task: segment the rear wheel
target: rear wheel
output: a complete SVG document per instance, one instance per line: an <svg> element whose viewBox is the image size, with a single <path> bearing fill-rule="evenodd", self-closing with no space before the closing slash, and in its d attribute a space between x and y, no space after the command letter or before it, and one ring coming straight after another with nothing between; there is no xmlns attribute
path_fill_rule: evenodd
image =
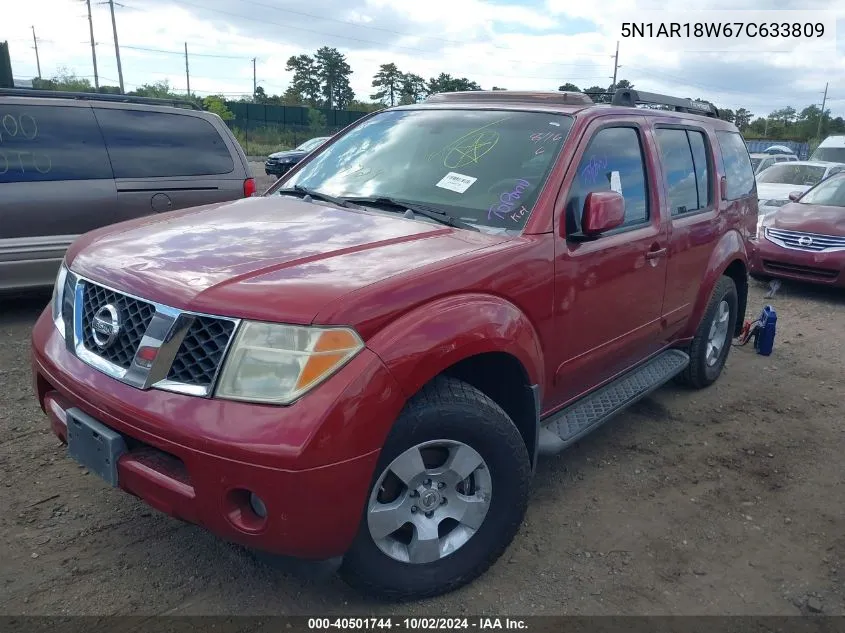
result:
<svg viewBox="0 0 845 633"><path fill-rule="evenodd" d="M687 368L679 377L679 381L694 388L702 388L708 386L717 380L721 373L731 347L738 311L738 299L735 283L730 277L722 276L716 284L699 327L689 348L690 362Z"/></svg>
<svg viewBox="0 0 845 633"><path fill-rule="evenodd" d="M486 571L512 541L525 515L531 471L528 451L515 425L498 405L470 385L451 378L439 378L411 400L395 424L382 452L358 534L341 567L341 575L349 584L367 593L398 600L431 596L454 590Z"/></svg>

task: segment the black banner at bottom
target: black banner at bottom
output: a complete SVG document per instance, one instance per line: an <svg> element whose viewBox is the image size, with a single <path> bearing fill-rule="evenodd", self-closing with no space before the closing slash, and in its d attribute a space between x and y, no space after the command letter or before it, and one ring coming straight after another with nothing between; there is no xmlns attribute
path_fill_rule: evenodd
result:
<svg viewBox="0 0 845 633"><path fill-rule="evenodd" d="M146 616L84 616L72 617L50 616L0 616L0 633L195 633L285 633L347 631L493 631L568 633L845 633L845 616L572 616L514 616L428 617L396 615L392 616L331 616Z"/></svg>

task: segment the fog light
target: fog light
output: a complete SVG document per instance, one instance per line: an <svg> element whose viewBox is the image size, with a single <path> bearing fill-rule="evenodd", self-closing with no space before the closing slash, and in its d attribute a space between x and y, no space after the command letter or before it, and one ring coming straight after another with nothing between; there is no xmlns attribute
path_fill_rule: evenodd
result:
<svg viewBox="0 0 845 633"><path fill-rule="evenodd" d="M266 508L264 503L261 498L256 495L257 494L251 492L249 498L250 507L255 514L261 518L266 518L267 514Z"/></svg>

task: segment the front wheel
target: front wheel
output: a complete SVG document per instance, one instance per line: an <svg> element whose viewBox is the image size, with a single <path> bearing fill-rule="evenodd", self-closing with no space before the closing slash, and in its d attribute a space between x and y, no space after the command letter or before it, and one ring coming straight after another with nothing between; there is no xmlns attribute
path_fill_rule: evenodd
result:
<svg viewBox="0 0 845 633"><path fill-rule="evenodd" d="M679 377L679 381L694 388L704 388L716 381L721 373L731 347L738 311L738 297L735 283L730 277L722 276L717 283L706 308L701 322L688 351L691 360L687 368Z"/></svg>
<svg viewBox="0 0 845 633"><path fill-rule="evenodd" d="M349 584L367 593L393 599L421 598L445 593L464 585L487 570L513 540L526 512L531 470L528 452L519 431L501 408L474 387L452 378L438 378L410 401L395 424L382 451L358 535L342 563L340 574Z"/></svg>

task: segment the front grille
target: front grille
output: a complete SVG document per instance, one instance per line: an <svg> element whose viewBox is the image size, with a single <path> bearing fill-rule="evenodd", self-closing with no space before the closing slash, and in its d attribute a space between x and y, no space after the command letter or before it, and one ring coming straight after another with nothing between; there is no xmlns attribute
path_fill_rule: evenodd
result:
<svg viewBox="0 0 845 633"><path fill-rule="evenodd" d="M764 259L763 263L765 268L771 272L776 273L784 273L828 280L833 280L838 276L839 272L838 270L819 268L773 261Z"/></svg>
<svg viewBox="0 0 845 633"><path fill-rule="evenodd" d="M155 307L151 304L113 291L87 281L84 284L82 315L82 333L84 346L91 352L124 369L129 368L142 339L155 313ZM94 316L101 307L111 304L118 311L120 326L117 338L104 349L97 346L92 333L92 323Z"/></svg>
<svg viewBox="0 0 845 633"><path fill-rule="evenodd" d="M61 309L62 313L62 317L66 328L73 325L73 318L75 294L75 281L72 274L67 274L63 290L63 297Z"/></svg>
<svg viewBox="0 0 845 633"><path fill-rule="evenodd" d="M69 351L82 361L117 380L139 389L154 388L196 396L210 397L220 367L239 322L235 319L197 314L124 294L70 273L66 284L62 314L66 322L66 341ZM111 328L100 328L96 337L104 346L97 345L93 327L97 314L107 322L115 316L111 310L101 310L110 305L116 314L119 325L117 333L110 342L105 340ZM148 339L140 356L135 360L145 335ZM175 354L172 346L177 346Z"/></svg>
<svg viewBox="0 0 845 633"><path fill-rule="evenodd" d="M845 236L834 236L779 229L769 227L765 230L767 238L774 243L787 248L812 252L821 252L829 250L845 249Z"/></svg>
<svg viewBox="0 0 845 633"><path fill-rule="evenodd" d="M209 387L213 381L235 327L232 321L202 316L196 316L178 351L167 376L168 380L190 385Z"/></svg>

